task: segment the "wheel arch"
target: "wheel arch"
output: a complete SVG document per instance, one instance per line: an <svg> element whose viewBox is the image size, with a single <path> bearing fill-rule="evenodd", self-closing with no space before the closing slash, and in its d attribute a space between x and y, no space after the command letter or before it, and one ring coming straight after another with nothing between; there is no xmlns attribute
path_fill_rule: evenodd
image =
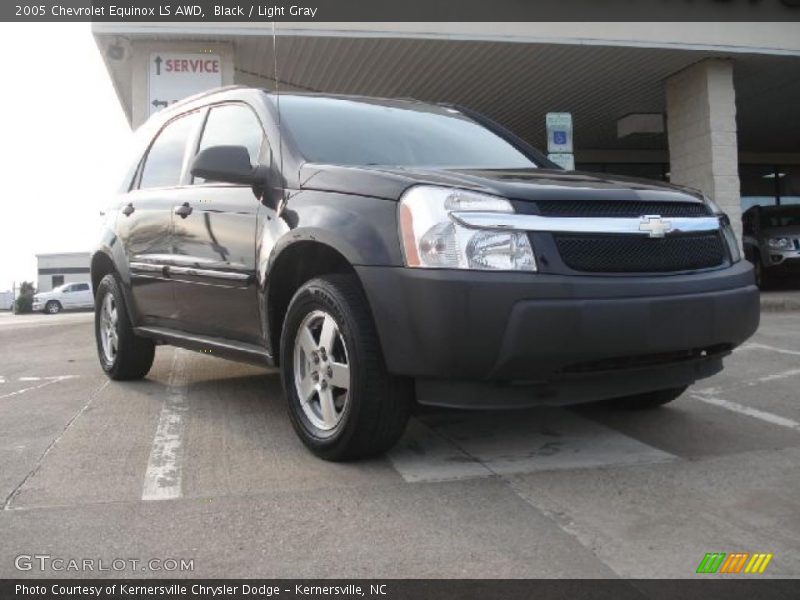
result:
<svg viewBox="0 0 800 600"><path fill-rule="evenodd" d="M92 256L90 264L90 276L93 295L96 297L98 287L103 278L107 275L112 274L116 274L125 303L125 308L131 323L134 324L138 323L129 288L130 280L121 272L113 258L109 252L101 248L95 252Z"/></svg>
<svg viewBox="0 0 800 600"><path fill-rule="evenodd" d="M105 275L118 271L117 270L110 256L101 250L99 250L92 256L90 268L92 291L95 296L98 286Z"/></svg>
<svg viewBox="0 0 800 600"><path fill-rule="evenodd" d="M301 239L284 247L270 262L270 267L265 278L264 300L267 340L276 366L280 361L280 338L286 314L290 301L299 288L313 278L328 274L339 273L352 275L363 290L363 285L350 261L340 250L326 243L311 239Z"/></svg>

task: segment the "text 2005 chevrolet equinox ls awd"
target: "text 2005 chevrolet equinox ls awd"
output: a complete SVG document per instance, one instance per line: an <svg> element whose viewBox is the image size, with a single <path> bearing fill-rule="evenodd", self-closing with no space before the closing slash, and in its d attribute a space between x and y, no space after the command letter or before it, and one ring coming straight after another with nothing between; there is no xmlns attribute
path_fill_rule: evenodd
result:
<svg viewBox="0 0 800 600"><path fill-rule="evenodd" d="M165 343L280 368L292 422L303 442L323 459L344 460L375 454L391 447L403 432L412 402L459 407L491 408L613 399L628 406L652 407L674 400L691 383L721 370L722 358L756 331L760 304L750 264L742 260L727 218L707 197L677 187L558 170L531 147L489 120L468 111L412 101L296 94L274 95L257 89L227 88L185 100L155 115L139 130L134 156L92 261L97 343L101 365L112 379L142 378L152 366L155 345Z"/></svg>

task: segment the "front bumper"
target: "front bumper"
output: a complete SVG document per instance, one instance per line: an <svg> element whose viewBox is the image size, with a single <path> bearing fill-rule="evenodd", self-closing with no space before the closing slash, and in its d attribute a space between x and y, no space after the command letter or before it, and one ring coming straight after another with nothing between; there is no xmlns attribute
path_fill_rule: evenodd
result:
<svg viewBox="0 0 800 600"><path fill-rule="evenodd" d="M421 379L547 385L591 379L608 382L616 376L620 383L600 392L601 398L638 392L640 387L622 389L626 375L649 373L644 379L666 374L662 387L682 386L719 370L719 358L755 333L760 319L759 297L750 264L742 260L729 268L685 275L654 276L574 276L379 267L357 267L358 272L370 302L389 372Z"/></svg>
<svg viewBox="0 0 800 600"><path fill-rule="evenodd" d="M777 253L773 251L769 255L769 261L766 267L770 273L778 273L790 275L795 275L800 274L800 251L796 251Z"/></svg>
<svg viewBox="0 0 800 600"><path fill-rule="evenodd" d="M32 305L32 311L36 312L44 310L44 305L46 304L42 301L34 301Z"/></svg>

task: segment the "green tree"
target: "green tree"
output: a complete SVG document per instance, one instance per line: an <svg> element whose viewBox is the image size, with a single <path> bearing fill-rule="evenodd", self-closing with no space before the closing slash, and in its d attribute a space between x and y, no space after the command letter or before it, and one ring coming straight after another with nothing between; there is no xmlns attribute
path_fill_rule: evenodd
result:
<svg viewBox="0 0 800 600"><path fill-rule="evenodd" d="M32 312L33 297L36 291L33 283L25 281L21 283L15 305L15 312L18 314Z"/></svg>

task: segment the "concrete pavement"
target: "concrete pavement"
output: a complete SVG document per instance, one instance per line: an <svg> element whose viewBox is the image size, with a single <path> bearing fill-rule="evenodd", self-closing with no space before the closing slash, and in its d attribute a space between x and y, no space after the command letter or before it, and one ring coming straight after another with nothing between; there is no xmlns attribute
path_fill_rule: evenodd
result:
<svg viewBox="0 0 800 600"><path fill-rule="evenodd" d="M762 311L779 312L800 311L800 290L793 288L788 288L784 289L774 289L761 292L761 303Z"/></svg>
<svg viewBox="0 0 800 600"><path fill-rule="evenodd" d="M146 381L109 383L96 363L90 313L0 318L0 577L55 576L340 577L692 577L705 552L770 552L775 555L763 577L800 577L800 314L765 314L758 335L727 359L726 371L697 385L667 408L647 412L624 412L597 406L498 413L419 410L400 445L386 457L353 464L328 464L311 456L292 433L277 373L162 346ZM171 405L181 422L172 463L173 499L154 499L146 493L160 422ZM15 557L36 554L79 559L135 559L138 567L106 572L18 571ZM192 560L192 570L166 572L146 563L152 559Z"/></svg>

